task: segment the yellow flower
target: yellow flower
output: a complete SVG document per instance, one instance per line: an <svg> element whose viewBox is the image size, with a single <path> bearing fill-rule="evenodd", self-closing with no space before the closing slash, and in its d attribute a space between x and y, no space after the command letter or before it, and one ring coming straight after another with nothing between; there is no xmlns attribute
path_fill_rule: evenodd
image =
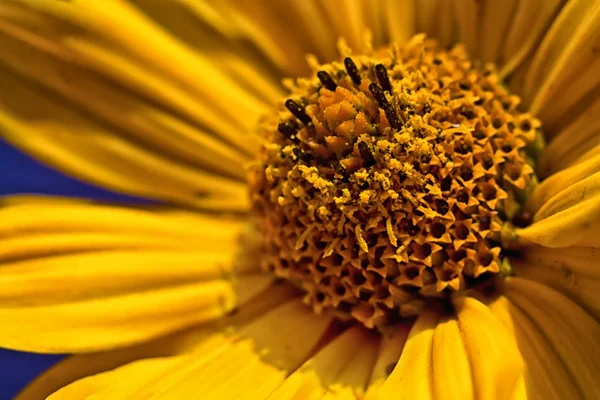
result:
<svg viewBox="0 0 600 400"><path fill-rule="evenodd" d="M158 200L160 205L133 207L100 204L76 199L13 196L0 200L0 347L36 352L77 353L38 377L21 395L20 399L50 399L213 398L483 398L600 398L600 350L600 189L600 3L588 0L432 0L211 1L197 0L2 0L0 12L0 135L7 141L65 173L112 190ZM436 50L419 32L435 39L450 51ZM304 77L295 81L278 82L284 77Z"/></svg>

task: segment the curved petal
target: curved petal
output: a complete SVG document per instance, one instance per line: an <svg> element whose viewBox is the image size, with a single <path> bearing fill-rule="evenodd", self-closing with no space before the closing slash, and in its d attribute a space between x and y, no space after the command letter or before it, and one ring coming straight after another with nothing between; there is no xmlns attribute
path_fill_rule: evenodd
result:
<svg viewBox="0 0 600 400"><path fill-rule="evenodd" d="M358 399L364 396L364 392L375 363L379 341L378 335L370 333L359 325L349 329L336 338L305 363L289 377L269 396L269 400L284 400L322 398Z"/></svg>
<svg viewBox="0 0 600 400"><path fill-rule="evenodd" d="M389 32L389 38L391 42L403 43L409 40L412 35L416 32L415 25L415 3L411 0L384 0L384 11L383 11L387 18L387 24ZM422 1L418 3L424 3Z"/></svg>
<svg viewBox="0 0 600 400"><path fill-rule="evenodd" d="M497 63L502 60L502 46L507 34L516 22L515 17L516 8L523 3L516 0L489 0L483 3L483 10L481 20L481 28L480 39L481 43L480 56L482 61Z"/></svg>
<svg viewBox="0 0 600 400"><path fill-rule="evenodd" d="M433 362L432 358L434 330L440 319L439 313L428 309L422 313L413 326L406 341L397 365L383 384L372 396L377 399L404 398L429 399L433 397Z"/></svg>
<svg viewBox="0 0 600 400"><path fill-rule="evenodd" d="M516 391L519 380L524 372L523 361L513 337L502 325L500 321L494 316L487 306L477 300L467 297L457 297L454 302L457 309L458 323L462 339L470 362L475 398L505 399L510 397Z"/></svg>
<svg viewBox="0 0 600 400"><path fill-rule="evenodd" d="M568 174L560 183L560 176L557 180L558 185L567 185L572 181L578 181L547 199L544 198L544 191L534 192L529 204L541 204L535 213L533 223L528 227L515 230L516 238L524 245L535 243L547 247L558 247L577 246L600 247L600 171L580 180L579 174L574 174L572 179ZM546 188L551 195L555 190L550 186L541 186ZM590 165L594 165L593 159Z"/></svg>
<svg viewBox="0 0 600 400"><path fill-rule="evenodd" d="M261 274L250 275L257 267L249 258L240 263L236 256L240 234L244 226L242 222L184 212L156 211L97 205L65 200L31 200L24 202L7 202L0 209L0 217L3 221L0 232L0 342L5 347L23 350L46 352L76 352L109 349L150 339L191 325L221 317L265 287L271 278Z"/></svg>
<svg viewBox="0 0 600 400"><path fill-rule="evenodd" d="M538 170L538 174L544 177L568 167L576 164L578 160L588 152L593 151L592 155L597 155L600 151L600 118L597 117L600 113L600 97L599 97L591 104L575 119L557 133L544 150L541 156Z"/></svg>
<svg viewBox="0 0 600 400"><path fill-rule="evenodd" d="M543 180L535 189L527 201L526 207L533 212L538 212L542 206L559 193L564 190L599 172L600 172L600 154L597 155L558 172ZM590 184L585 186L589 188Z"/></svg>
<svg viewBox="0 0 600 400"><path fill-rule="evenodd" d="M501 58L504 64L500 73L503 76L507 76L513 72L519 66L521 70L525 61L535 49L538 43L541 41L553 19L559 11L563 1L559 0L534 0L532 1L519 1L516 6L503 42L501 46Z"/></svg>
<svg viewBox="0 0 600 400"><path fill-rule="evenodd" d="M600 270L598 250L590 247L545 248L540 246L535 246L527 249L520 259L511 260L511 265L516 276L521 277L544 284L566 295L595 317L600 320L600 298L598 294L600 290Z"/></svg>
<svg viewBox="0 0 600 400"><path fill-rule="evenodd" d="M7 140L49 164L75 176L121 192L198 206L219 207L212 198L220 198L224 207L244 210L243 166L259 143L253 132L258 116L267 109L267 104L230 76L220 67L221 59L196 52L173 37L146 15L127 3L114 1L104 2L100 8L89 2L45 2L11 0L0 5L0 49L11 56L0 61L0 82L4 89L0 95L0 120L4 127L2 134ZM136 31L135 40L127 32ZM205 205L199 196L206 197Z"/></svg>
<svg viewBox="0 0 600 400"><path fill-rule="evenodd" d="M600 335L600 324L572 301L563 295L541 284L518 278L512 278L507 281L506 288L506 295L509 300L516 305L539 330L564 366L581 394L580 398L598 398L600 394L600 386L596 378L600 375L600 368L597 362L600 356L600 344L597 339Z"/></svg>
<svg viewBox="0 0 600 400"><path fill-rule="evenodd" d="M526 367L524 383L525 387L525 392L531 398L579 398L580 394L573 378L565 368L540 329L533 324L527 316L505 297L501 297L491 304L490 308L493 313L514 336L525 361Z"/></svg>
<svg viewBox="0 0 600 400"><path fill-rule="evenodd" d="M480 38L479 31L480 33L481 23L480 16L482 12L482 7L481 2L474 0L453 0L454 15L456 16L457 42L465 44L471 56L475 58L479 57L481 46L479 42Z"/></svg>
<svg viewBox="0 0 600 400"><path fill-rule="evenodd" d="M523 373L523 362L513 338L484 304L472 298L456 297L454 301L457 316L453 318L441 318L438 312L429 311L421 315L417 320L410 333L396 367L378 391L374 393L374 398L409 398L430 399L509 398L516 392Z"/></svg>
<svg viewBox="0 0 600 400"><path fill-rule="evenodd" d="M461 335L461 327L456 319L446 319L436 326L433 338L433 351L432 355L433 361L434 399L470 399L474 397L473 379L473 375L470 364L464 341Z"/></svg>
<svg viewBox="0 0 600 400"><path fill-rule="evenodd" d="M299 301L294 301L281 306L246 326L238 335L229 336L217 333L199 345L194 353L188 355L139 361L114 370L78 381L52 395L49 399L81 399L91 395L118 400L132 398L140 399L153 398L179 399L188 397L190 393L201 393L204 399L243 398L265 398L282 383L289 374L310 357L311 350L317 345L330 324L331 318L316 315Z"/></svg>
<svg viewBox="0 0 600 400"><path fill-rule="evenodd" d="M165 357L194 352L208 338L216 332L222 331L235 332L245 325L298 296L297 290L290 285L273 284L245 304L238 306L236 312L213 322L181 331L143 343L128 347L108 351L70 356L49 369L31 382L14 400L36 400L44 398L63 387L83 378L112 370L129 363L146 358Z"/></svg>
<svg viewBox="0 0 600 400"><path fill-rule="evenodd" d="M546 126L551 127L561 118L575 107L588 96L594 93L593 98L597 97L600 81L600 76L597 72L600 67L600 59L597 55L597 45L600 38L600 4L583 0L568 1L554 22L537 50L527 76L523 95L526 104L530 106L530 111L541 119Z"/></svg>
<svg viewBox="0 0 600 400"><path fill-rule="evenodd" d="M384 383L396 366L407 340L411 327L409 324L403 324L389 336L385 334L381 340L377 358L369 383L367 390L366 397L373 396Z"/></svg>

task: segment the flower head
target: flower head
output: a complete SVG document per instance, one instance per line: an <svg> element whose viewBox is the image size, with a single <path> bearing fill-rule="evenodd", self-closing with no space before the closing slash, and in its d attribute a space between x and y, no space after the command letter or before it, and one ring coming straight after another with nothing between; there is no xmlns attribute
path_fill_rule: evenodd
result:
<svg viewBox="0 0 600 400"><path fill-rule="evenodd" d="M530 1L232 1L4 0L0 10L0 134L4 139L65 173L115 191L150 198L156 202L140 206L105 204L80 199L16 196L0 199L0 346L25 351L78 353L34 381L20 398L78 398L368 398L598 398L600 311L598 279L600 216L597 46L600 6L587 0Z"/></svg>

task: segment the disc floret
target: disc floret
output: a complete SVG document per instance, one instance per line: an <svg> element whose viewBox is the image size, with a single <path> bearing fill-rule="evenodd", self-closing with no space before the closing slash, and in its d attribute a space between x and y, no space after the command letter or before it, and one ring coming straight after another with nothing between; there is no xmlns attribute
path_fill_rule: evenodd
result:
<svg viewBox="0 0 600 400"><path fill-rule="evenodd" d="M344 318L356 318L368 327L385 327L400 318L417 315L428 301L444 301L450 294L471 288L481 281L502 273L502 230L519 212L527 187L535 179L526 154L535 141L540 121L518 111L518 97L510 95L500 83L492 67L472 64L461 45L449 51L438 50L435 42L419 36L404 46L393 47L385 54L354 57L319 67L313 79L297 79L279 114L266 118L263 125L266 142L258 160L250 167L250 187L255 219L263 241L263 266L277 276L289 280L306 291L306 299L318 312L328 308Z"/></svg>

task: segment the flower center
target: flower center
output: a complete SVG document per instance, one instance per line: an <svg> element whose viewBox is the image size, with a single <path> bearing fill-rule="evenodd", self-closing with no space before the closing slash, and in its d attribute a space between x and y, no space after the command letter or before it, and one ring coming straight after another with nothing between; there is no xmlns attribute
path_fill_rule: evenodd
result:
<svg viewBox="0 0 600 400"><path fill-rule="evenodd" d="M503 274L503 229L529 223L520 208L530 183L535 179L529 162L538 142L539 121L516 110L519 100L502 86L492 66L482 66L469 60L462 45L446 52L437 48L435 42L418 36L403 46L388 48L388 55L365 55L323 65L314 78L298 79L292 86L292 94L278 113L267 117L263 123L266 139L258 160L250 167L249 180L254 217L263 240L263 268L307 291L306 300L318 313L325 309L334 310L341 318L356 318L366 326L382 328L401 318L418 315L428 301L444 301L450 294L477 286L481 281Z"/></svg>

